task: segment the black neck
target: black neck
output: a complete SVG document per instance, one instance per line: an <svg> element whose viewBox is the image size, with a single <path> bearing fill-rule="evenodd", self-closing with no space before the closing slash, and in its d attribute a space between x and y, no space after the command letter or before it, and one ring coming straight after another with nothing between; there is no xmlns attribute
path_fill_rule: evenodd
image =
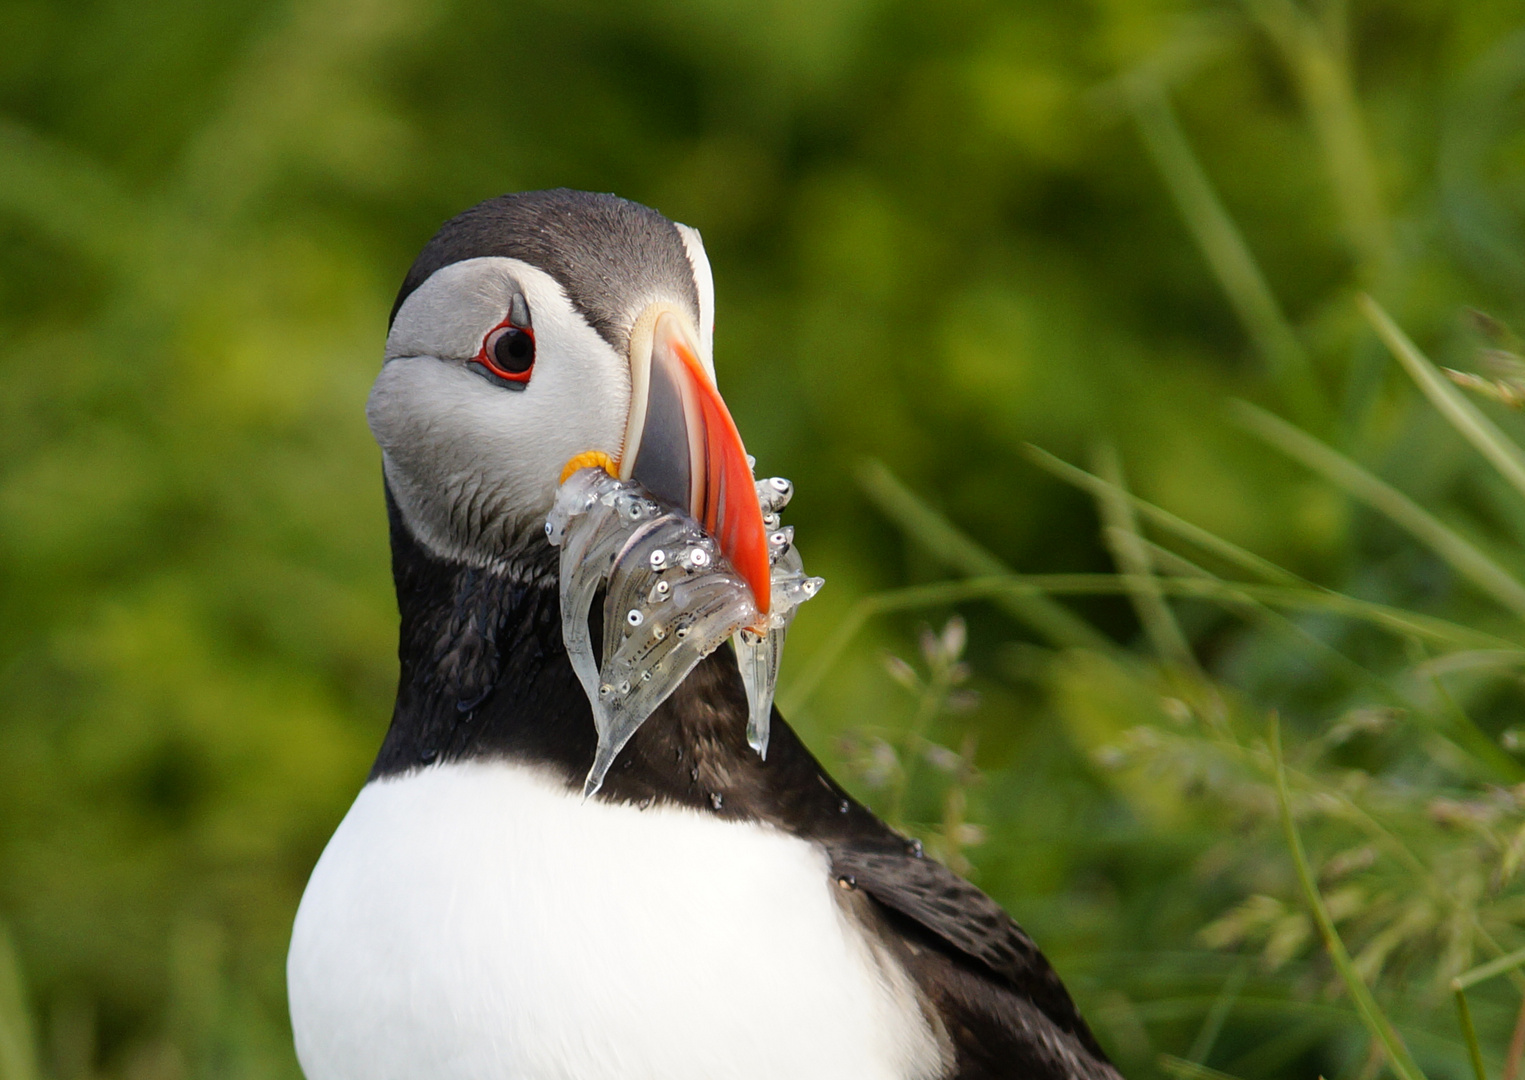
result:
<svg viewBox="0 0 1525 1080"><path fill-rule="evenodd" d="M589 705L563 647L555 574L546 574L538 585L436 558L415 541L389 496L394 575L401 618L399 691L391 725L370 776L373 780L440 762L499 759L543 766L579 791L592 761L597 739ZM864 826L867 815L825 773L775 711L768 759L763 761L745 742L746 698L732 650L725 645L703 661L636 732L607 776L599 798L645 804L656 801L687 805L731 816L766 820L798 833L820 836ZM600 640L599 605L595 604L593 640ZM545 559L552 566L555 552L546 544Z"/></svg>
<svg viewBox="0 0 1525 1080"><path fill-rule="evenodd" d="M400 614L398 694L392 722L372 771L372 779L440 761L492 756L526 758L572 769L584 753L591 761L594 739L590 709L561 646L558 598L553 584L527 584L509 576L436 558L416 541L388 492L393 572Z"/></svg>

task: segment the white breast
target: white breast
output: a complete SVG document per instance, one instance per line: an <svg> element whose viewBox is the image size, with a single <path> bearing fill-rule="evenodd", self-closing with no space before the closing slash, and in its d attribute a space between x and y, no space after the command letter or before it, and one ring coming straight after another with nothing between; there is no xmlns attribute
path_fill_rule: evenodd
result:
<svg viewBox="0 0 1525 1080"><path fill-rule="evenodd" d="M366 786L316 865L296 918L288 966L290 1004L299 1060L309 1080L837 1080L907 1080L938 1075L941 1054L906 976L883 959L837 904L824 854L813 845L768 827L732 823L698 812L587 802L532 770L497 762L431 768Z"/></svg>

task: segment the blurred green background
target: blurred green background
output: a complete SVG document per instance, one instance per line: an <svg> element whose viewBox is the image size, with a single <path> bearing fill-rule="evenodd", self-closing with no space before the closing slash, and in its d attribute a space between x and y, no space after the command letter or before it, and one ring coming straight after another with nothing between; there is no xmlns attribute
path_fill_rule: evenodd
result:
<svg viewBox="0 0 1525 1080"><path fill-rule="evenodd" d="M850 787L1004 902L1053 957L1107 1047L1131 1076L1369 1077L1406 1070L1322 946L1285 837L1267 731L1279 715L1288 738L1287 815L1306 833L1312 873L1355 966L1429 1075L1472 1076L1448 979L1524 944L1521 659L1525 654L1525 496L1493 431L1496 472L1459 432L1479 414L1517 434L1513 413L1453 388L1421 395L1361 312L1368 291L1436 362L1476 373L1498 399L1523 388L1507 323L1525 323L1525 18L1515 0L811 0L758 1L0 0L0 927L0 1079L296 1077L282 988L286 936L307 872L364 778L392 706L395 622L377 453L362 419L394 289L417 250L444 218L501 191L560 185L622 193L702 230L716 275L720 382L761 472L794 478L801 552L829 586L795 623L780 696L789 716ZM1470 991L1485 1068L1500 1075L1525 982L1515 970ZM1086 490L1040 466L1031 443L1113 482ZM1120 496L1121 482L1217 540Z"/></svg>

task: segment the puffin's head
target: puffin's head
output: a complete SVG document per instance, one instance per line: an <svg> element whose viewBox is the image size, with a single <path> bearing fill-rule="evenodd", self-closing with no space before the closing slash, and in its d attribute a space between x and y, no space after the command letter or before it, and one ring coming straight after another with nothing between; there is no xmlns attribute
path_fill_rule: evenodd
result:
<svg viewBox="0 0 1525 1080"><path fill-rule="evenodd" d="M766 610L769 572L763 520L743 445L715 385L712 351L714 285L698 232L640 205L612 196L558 189L502 196L480 204L446 223L413 263L395 303L383 367L368 401L368 422L382 450L386 481L407 528L431 553L448 560L530 574L549 564L543 528L557 488L571 467L599 464L623 479L636 479L656 498L690 512L711 533Z"/></svg>

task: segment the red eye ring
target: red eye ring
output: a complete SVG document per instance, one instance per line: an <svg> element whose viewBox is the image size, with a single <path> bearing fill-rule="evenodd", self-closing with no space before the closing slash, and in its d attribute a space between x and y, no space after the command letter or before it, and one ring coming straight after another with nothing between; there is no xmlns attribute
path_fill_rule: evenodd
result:
<svg viewBox="0 0 1525 1080"><path fill-rule="evenodd" d="M533 372L536 352L536 343L533 329L515 324L510 317L494 327L484 337L481 348L471 362L480 366L494 379L513 384L515 389L521 389L529 382Z"/></svg>

